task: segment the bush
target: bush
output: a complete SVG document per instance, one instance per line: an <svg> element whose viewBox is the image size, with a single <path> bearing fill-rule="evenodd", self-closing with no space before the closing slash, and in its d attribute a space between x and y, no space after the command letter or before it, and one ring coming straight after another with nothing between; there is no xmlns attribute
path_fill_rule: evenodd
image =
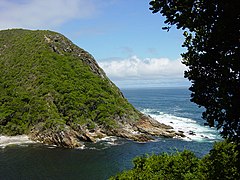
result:
<svg viewBox="0 0 240 180"><path fill-rule="evenodd" d="M166 153L164 153L160 155L155 155L142 157L138 157L133 160L134 166L133 170L126 171L121 174L119 174L115 177L110 178L112 179L169 179L167 180L174 179L182 180L185 179L193 179L197 177L199 178L197 179L202 179L201 177L201 173L199 173L199 162L200 160L191 152L187 150L186 150L182 152L178 152L175 154L169 155Z"/></svg>
<svg viewBox="0 0 240 180"><path fill-rule="evenodd" d="M202 160L205 170L202 171L205 173L207 179L222 179L224 176L224 179L240 179L240 172L238 172L237 167L237 166L239 162L238 158L238 154L239 152L235 149L237 148L236 144L230 142L224 141L215 144L213 149L210 152L210 153L205 156Z"/></svg>
<svg viewBox="0 0 240 180"><path fill-rule="evenodd" d="M236 144L225 141L217 143L216 142L211 152L201 159L197 158L191 151L185 150L183 152L179 152L170 155L165 153L158 155L145 156L141 157L136 157L133 161L134 165L134 169L124 171L118 174L114 177L109 178L112 180L131 179L149 179L186 180L195 179L199 180L204 179L240 179L240 174L237 170L238 161L238 152L236 149Z"/></svg>

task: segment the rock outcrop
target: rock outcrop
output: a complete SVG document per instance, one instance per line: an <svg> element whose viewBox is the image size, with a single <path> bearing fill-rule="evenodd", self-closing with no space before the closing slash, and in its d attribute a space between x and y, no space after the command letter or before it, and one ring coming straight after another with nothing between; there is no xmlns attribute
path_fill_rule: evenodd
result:
<svg viewBox="0 0 240 180"><path fill-rule="evenodd" d="M119 128L110 129L102 128L98 127L91 131L85 128L79 128L78 130L74 130L70 127L65 125L62 130L56 130L56 132L52 131L51 129L45 130L40 129L35 127L29 135L30 139L40 142L44 144L53 145L70 148L82 147L84 142L95 142L99 139L109 136L115 136L129 139L134 141L141 142L147 142L153 140L157 137L173 138L176 137L186 137L182 132L178 132L174 131L172 127L159 122L149 116L142 115L141 119L135 123L131 124L126 123L124 124L120 124Z"/></svg>

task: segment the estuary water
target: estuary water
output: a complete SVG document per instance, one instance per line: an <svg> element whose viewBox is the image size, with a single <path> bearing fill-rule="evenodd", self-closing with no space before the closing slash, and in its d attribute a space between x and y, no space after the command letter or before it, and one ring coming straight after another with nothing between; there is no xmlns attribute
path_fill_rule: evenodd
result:
<svg viewBox="0 0 240 180"><path fill-rule="evenodd" d="M122 89L124 96L138 109L142 112L151 116L160 122L171 125L175 130L184 132L186 137L182 139L175 139L159 138L152 142L144 143L138 143L113 137L109 137L94 144L90 143L86 143L84 149L67 149L51 147L38 144L18 143L15 145L5 146L0 144L0 180L21 179L70 179L97 180L106 179L120 171L133 167L132 158L146 154L159 153L166 152L170 153L187 149L191 150L199 157L204 156L212 147L214 142L221 139L215 129L204 126L205 121L201 119L201 114L203 110L196 105L190 102L190 92L185 88L155 88L153 89Z"/></svg>

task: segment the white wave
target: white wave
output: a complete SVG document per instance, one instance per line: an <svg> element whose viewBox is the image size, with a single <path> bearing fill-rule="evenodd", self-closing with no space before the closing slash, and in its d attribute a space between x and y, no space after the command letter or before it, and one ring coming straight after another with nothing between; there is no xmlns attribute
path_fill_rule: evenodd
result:
<svg viewBox="0 0 240 180"><path fill-rule="evenodd" d="M175 131L183 132L186 137L182 139L189 141L193 140L194 141L212 141L219 140L220 138L216 129L205 126L203 126L199 124L195 120L187 118L179 117L168 114L163 113L158 111L157 116L155 113L153 114L150 112L154 112L150 109L144 109L143 112L149 115L161 123L172 126L173 127Z"/></svg>
<svg viewBox="0 0 240 180"><path fill-rule="evenodd" d="M82 150L86 149L86 148L85 144L81 145L83 146L77 147L74 149Z"/></svg>
<svg viewBox="0 0 240 180"><path fill-rule="evenodd" d="M29 139L30 138L26 135L10 136L6 136L0 135L0 148L5 148L6 146L13 145L22 145L24 144L37 143L33 141Z"/></svg>
<svg viewBox="0 0 240 180"><path fill-rule="evenodd" d="M97 142L100 142L111 145L119 145L118 139L120 138L113 136L106 136L106 137L99 139L97 139Z"/></svg>

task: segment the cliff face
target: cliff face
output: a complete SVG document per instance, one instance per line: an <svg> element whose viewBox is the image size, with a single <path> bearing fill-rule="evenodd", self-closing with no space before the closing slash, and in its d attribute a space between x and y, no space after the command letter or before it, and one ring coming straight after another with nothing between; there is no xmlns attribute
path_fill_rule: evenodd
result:
<svg viewBox="0 0 240 180"><path fill-rule="evenodd" d="M114 135L140 141L150 140L154 135L169 137L180 135L171 130L171 127L163 125L137 111L123 96L119 89L109 80L104 72L89 53L78 47L62 35L51 31L35 31L16 29L10 30L0 31L0 134L10 135L27 134L34 140L49 144L66 147L78 147L82 145L82 141L94 141L99 138L109 135Z"/></svg>

